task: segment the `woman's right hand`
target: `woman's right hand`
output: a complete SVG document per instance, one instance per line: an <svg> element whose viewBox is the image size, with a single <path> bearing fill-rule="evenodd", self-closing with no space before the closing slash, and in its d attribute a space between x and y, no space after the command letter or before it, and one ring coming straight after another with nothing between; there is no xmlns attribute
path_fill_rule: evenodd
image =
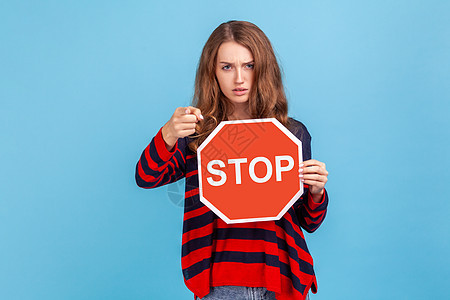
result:
<svg viewBox="0 0 450 300"><path fill-rule="evenodd" d="M176 143L178 139L195 133L195 129L197 121L203 120L200 109L190 106L186 107L178 107L168 122L163 126L162 131L162 135L165 142L168 150L172 150Z"/></svg>

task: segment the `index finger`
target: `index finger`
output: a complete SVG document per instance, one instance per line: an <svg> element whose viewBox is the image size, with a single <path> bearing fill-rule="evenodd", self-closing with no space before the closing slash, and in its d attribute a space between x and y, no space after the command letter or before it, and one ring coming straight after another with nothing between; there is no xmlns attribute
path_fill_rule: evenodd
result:
<svg viewBox="0 0 450 300"><path fill-rule="evenodd" d="M203 120L204 118L201 113L200 109L190 106L187 106L189 107L186 107L185 112L187 114L192 114L196 115L197 119L199 120Z"/></svg>
<svg viewBox="0 0 450 300"><path fill-rule="evenodd" d="M303 163L302 163L304 167L313 166L319 166L324 167L325 165L324 163L314 159L309 159L311 160L303 161Z"/></svg>

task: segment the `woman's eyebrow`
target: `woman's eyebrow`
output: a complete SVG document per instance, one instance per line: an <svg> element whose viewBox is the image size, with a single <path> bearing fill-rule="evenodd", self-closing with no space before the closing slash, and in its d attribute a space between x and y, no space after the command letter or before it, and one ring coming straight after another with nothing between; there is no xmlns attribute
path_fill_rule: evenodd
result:
<svg viewBox="0 0 450 300"><path fill-rule="evenodd" d="M224 62L226 61L220 61L219 63L223 64L227 64L234 65L234 63ZM253 63L254 63L254 60L251 61L242 63L242 65Z"/></svg>

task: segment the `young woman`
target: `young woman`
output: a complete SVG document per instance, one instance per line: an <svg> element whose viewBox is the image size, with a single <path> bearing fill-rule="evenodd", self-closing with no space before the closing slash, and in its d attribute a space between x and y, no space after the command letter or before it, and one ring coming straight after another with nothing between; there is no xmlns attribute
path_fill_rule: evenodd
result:
<svg viewBox="0 0 450 300"><path fill-rule="evenodd" d="M162 127L143 152L136 167L136 182L142 188L154 188L186 178L184 219L182 242L182 267L186 286L193 292L196 299L276 299L281 300L306 298L310 289L316 294L317 287L312 258L306 245L302 228L311 233L320 226L326 214L328 197L324 188L328 174L324 163L311 159L310 136L305 126L300 122L287 117L288 108L279 67L270 42L264 33L251 22L232 21L222 24L214 30L205 45L199 62L195 84L195 92L192 106L177 108L168 122ZM221 121L275 117L302 141L304 162L299 167L299 176L304 183L305 192L280 220L228 225L200 202L196 151L198 147Z"/></svg>

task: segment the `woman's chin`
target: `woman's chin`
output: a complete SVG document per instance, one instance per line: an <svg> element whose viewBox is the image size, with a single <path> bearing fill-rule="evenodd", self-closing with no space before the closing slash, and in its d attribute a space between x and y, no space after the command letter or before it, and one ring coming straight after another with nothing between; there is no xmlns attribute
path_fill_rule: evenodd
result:
<svg viewBox="0 0 450 300"><path fill-rule="evenodd" d="M233 98L229 99L232 104L236 105L248 103L248 97L231 97Z"/></svg>

